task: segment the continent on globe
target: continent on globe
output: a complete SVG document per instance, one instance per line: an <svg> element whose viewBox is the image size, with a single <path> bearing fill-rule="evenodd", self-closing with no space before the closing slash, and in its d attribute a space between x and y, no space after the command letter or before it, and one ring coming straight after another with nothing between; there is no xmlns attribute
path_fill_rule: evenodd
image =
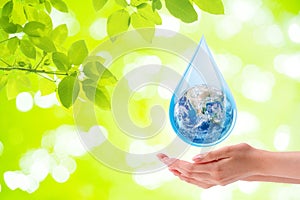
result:
<svg viewBox="0 0 300 200"><path fill-rule="evenodd" d="M177 102L175 102L174 111L174 120L177 131L183 137L192 143L207 144L213 143L217 141L224 136L227 132L232 122L233 118L233 110L231 105L225 94L219 89L205 85L197 85L186 90L183 95L179 97Z"/></svg>

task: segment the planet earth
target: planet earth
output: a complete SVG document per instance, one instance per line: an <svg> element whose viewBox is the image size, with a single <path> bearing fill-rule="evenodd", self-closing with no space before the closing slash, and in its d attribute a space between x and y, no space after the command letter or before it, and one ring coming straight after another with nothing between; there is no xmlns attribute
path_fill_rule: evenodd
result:
<svg viewBox="0 0 300 200"><path fill-rule="evenodd" d="M230 127L233 120L233 111L232 106L229 100L223 91L214 87L210 87L206 85L198 85L190 88L185 91L182 96L180 96L175 104L174 109L174 121L178 134L186 140L191 143L202 144L208 144L216 142L225 136Z"/></svg>

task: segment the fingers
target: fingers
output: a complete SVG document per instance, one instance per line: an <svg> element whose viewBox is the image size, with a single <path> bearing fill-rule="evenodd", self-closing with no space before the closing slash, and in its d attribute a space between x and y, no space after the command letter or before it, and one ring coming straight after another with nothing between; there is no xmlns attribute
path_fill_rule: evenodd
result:
<svg viewBox="0 0 300 200"><path fill-rule="evenodd" d="M157 154L157 156L161 161L165 158L168 158L168 156L162 153L158 153L160 154Z"/></svg>
<svg viewBox="0 0 300 200"><path fill-rule="evenodd" d="M184 175L179 175L181 176L178 176L181 180L191 184L193 184L202 188L207 189L213 186L215 186L215 184L203 182L204 181L200 181L197 179L192 178L183 176Z"/></svg>
<svg viewBox="0 0 300 200"><path fill-rule="evenodd" d="M177 160L178 159L173 158L169 158L167 155L160 153L161 154L157 154L157 156L161 162L162 162L168 166L169 166Z"/></svg>
<svg viewBox="0 0 300 200"><path fill-rule="evenodd" d="M173 158L169 158L167 155L163 154L158 154L157 156L161 161L167 165L168 165L170 172L171 172L182 180L189 183L196 185L203 188L208 188L213 186L222 184L218 178L214 177L213 173L216 168L217 164L216 163L218 162L200 163L192 163L185 161Z"/></svg>
<svg viewBox="0 0 300 200"><path fill-rule="evenodd" d="M230 157L229 153L231 148L230 146L226 146L214 151L212 151L206 154L199 154L192 158L195 163L207 163L220 160L223 159L228 158Z"/></svg>
<svg viewBox="0 0 300 200"><path fill-rule="evenodd" d="M169 168L173 170L175 170L186 175L190 176L191 173L202 173L200 172L206 173L210 172L212 168L213 163L197 164L199 163L192 163L185 161L173 158L169 158L167 155L163 154L158 154L157 156L164 164L168 165Z"/></svg>

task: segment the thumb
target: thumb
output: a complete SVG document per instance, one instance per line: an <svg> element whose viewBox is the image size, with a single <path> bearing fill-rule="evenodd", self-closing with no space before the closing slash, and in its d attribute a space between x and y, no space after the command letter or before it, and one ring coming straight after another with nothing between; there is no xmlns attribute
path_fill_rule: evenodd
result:
<svg viewBox="0 0 300 200"><path fill-rule="evenodd" d="M206 163L215 161L230 157L228 155L228 147L224 147L217 150L212 151L206 154L199 154L193 157L193 161L197 163Z"/></svg>

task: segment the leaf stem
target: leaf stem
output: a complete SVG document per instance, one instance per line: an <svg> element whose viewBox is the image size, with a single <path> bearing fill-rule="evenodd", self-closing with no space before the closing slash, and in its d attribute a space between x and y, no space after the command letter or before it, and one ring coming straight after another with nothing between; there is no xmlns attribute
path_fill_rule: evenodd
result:
<svg viewBox="0 0 300 200"><path fill-rule="evenodd" d="M0 40L0 44L15 38L17 37L15 36L1 41Z"/></svg>
<svg viewBox="0 0 300 200"><path fill-rule="evenodd" d="M43 57L42 57L35 67L34 69L36 70L40 65L44 59L47 55L48 54L44 53Z"/></svg>
<svg viewBox="0 0 300 200"><path fill-rule="evenodd" d="M7 66L12 67L11 65L1 58L0 57L0 61L7 65Z"/></svg>
<svg viewBox="0 0 300 200"><path fill-rule="evenodd" d="M21 71L25 71L35 73L41 73L48 74L57 75L61 75L68 76L69 74L65 72L53 71L40 70L27 68L15 67L0 67L0 70L7 71L17 70ZM1 58L0 60L3 62L3 61Z"/></svg>
<svg viewBox="0 0 300 200"><path fill-rule="evenodd" d="M40 76L41 76L41 77L46 79L47 80L55 83L57 81L50 79L52 78L49 78L39 73L36 74Z"/></svg>

